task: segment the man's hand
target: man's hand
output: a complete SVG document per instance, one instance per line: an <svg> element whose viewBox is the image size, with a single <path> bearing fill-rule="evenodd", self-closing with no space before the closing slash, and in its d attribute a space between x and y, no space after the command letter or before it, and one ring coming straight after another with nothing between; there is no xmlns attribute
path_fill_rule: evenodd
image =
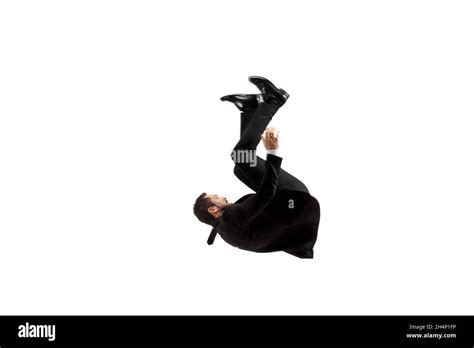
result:
<svg viewBox="0 0 474 348"><path fill-rule="evenodd" d="M268 127L261 136L262 141L264 145L267 150L273 150L278 149L279 142L278 144L279 133L277 129L273 127Z"/></svg>

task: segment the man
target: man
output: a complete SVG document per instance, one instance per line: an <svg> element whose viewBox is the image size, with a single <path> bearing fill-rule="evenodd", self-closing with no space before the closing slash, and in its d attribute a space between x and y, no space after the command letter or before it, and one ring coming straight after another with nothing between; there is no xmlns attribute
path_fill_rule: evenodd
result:
<svg viewBox="0 0 474 348"><path fill-rule="evenodd" d="M260 90L261 94L237 94L224 96L220 100L232 102L241 112L240 138L233 150L231 156L235 164L233 174L256 193L244 196L234 203L228 202L226 198L213 194L200 194L194 205L194 213L200 221L213 226L208 242L210 246L218 233L229 244L244 250L259 252L283 251L301 258L313 258L313 248L317 238L320 215L319 203L309 192L305 185L295 177L280 168L282 159L278 154L279 138L276 129L266 127L279 108L285 104L290 95L263 77L252 76L248 79ZM255 155L257 146L261 139L267 151L266 161Z"/></svg>

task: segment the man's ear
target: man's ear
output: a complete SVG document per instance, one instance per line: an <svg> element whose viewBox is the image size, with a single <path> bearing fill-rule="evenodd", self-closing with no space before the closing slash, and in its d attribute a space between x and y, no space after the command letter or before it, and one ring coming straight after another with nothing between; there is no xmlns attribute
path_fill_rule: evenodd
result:
<svg viewBox="0 0 474 348"><path fill-rule="evenodd" d="M212 206L208 208L208 212L212 215L214 216L219 210L217 207L218 206Z"/></svg>

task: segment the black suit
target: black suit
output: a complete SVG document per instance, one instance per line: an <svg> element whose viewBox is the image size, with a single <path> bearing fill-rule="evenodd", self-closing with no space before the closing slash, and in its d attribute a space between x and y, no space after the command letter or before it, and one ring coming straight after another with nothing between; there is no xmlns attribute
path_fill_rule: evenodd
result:
<svg viewBox="0 0 474 348"><path fill-rule="evenodd" d="M313 258L313 248L317 238L320 213L318 201L310 195L305 185L295 177L280 168L282 158L269 154L266 161L257 156L256 166L250 163L235 163L234 174L245 184L256 192L245 196L224 210L222 216L213 222L213 228L207 243L212 244L217 233L229 244L242 249L257 252L263 252L284 251L301 258ZM241 136L233 151L244 150L256 151L261 135L278 109L276 102L269 101L264 103L259 103L257 108L244 111L241 115Z"/></svg>

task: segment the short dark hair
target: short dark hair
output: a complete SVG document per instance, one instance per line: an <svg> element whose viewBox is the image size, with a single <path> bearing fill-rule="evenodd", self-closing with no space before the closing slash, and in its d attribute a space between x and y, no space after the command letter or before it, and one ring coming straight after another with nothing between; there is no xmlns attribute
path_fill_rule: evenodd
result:
<svg viewBox="0 0 474 348"><path fill-rule="evenodd" d="M196 200L193 209L195 216L202 222L209 225L212 225L212 223L215 219L214 216L209 213L208 208L214 206L214 205L206 195L206 193L202 193Z"/></svg>

